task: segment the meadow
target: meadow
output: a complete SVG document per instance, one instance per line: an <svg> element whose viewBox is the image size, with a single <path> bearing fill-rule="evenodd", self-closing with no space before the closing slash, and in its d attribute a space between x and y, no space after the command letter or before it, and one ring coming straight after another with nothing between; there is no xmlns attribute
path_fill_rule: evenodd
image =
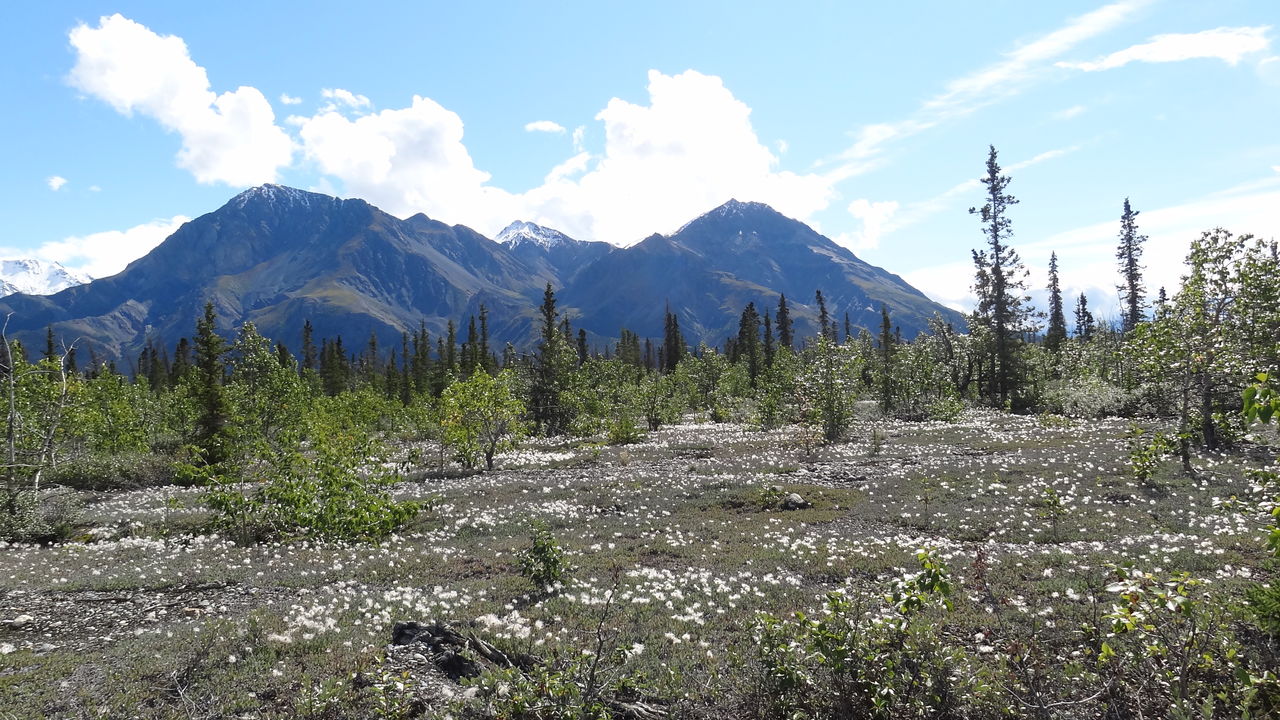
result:
<svg viewBox="0 0 1280 720"><path fill-rule="evenodd" d="M1190 475L1170 456L1145 480L1135 474L1131 455L1162 423L968 410L952 422L884 420L864 404L843 443L815 444L798 425L767 431L690 416L628 445L608 445L597 439L532 439L498 457L490 473L415 464L439 454L430 444L396 445L405 475L393 494L424 503L416 519L378 544L303 541L238 544L210 530L202 488L168 485L78 493L85 504L84 531L69 541L0 547L0 718L689 717L1164 717L1179 708L1226 717L1266 712L1263 677L1276 665L1276 644L1251 623L1242 592L1275 572L1266 541L1269 499L1249 473L1271 463L1272 430L1223 454L1196 454ZM453 629L461 645L392 644L398 622ZM554 567L544 587L529 577L540 560ZM449 678L457 655L480 677ZM529 551L538 533L551 544Z"/></svg>

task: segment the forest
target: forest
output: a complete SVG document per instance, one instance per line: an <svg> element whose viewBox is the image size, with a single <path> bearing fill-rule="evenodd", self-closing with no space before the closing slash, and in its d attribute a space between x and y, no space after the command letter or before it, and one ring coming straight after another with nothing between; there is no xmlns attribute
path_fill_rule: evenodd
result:
<svg viewBox="0 0 1280 720"><path fill-rule="evenodd" d="M1280 256L1275 242L1212 228L1191 243L1180 288L1145 287L1139 214L1124 200L1115 246L1120 316L1095 319L1086 297L1064 298L1053 258L1044 313L1031 306L1026 270L1012 244L1014 198L992 147L983 179L987 202L970 210L986 239L973 254L977 303L964 328L937 320L917 338L901 337L887 308L877 329L859 329L828 312L819 287L820 333L796 338L785 298L743 308L738 333L718 347L687 346L672 308L666 308L663 338L641 338L624 327L610 347L590 347L546 287L535 347L490 347L486 309L433 338L421 328L392 348L303 334L297 353L246 324L224 339L212 304L174 348L149 343L139 358L106 363L51 330L43 349L0 340L6 415L0 536L1 708L12 716L656 718L661 717L1268 717L1279 711L1280 591L1271 584L1280 548L1276 420L1280 402L1268 379L1280 364ZM77 626L88 606L123 608L92 631Z"/></svg>

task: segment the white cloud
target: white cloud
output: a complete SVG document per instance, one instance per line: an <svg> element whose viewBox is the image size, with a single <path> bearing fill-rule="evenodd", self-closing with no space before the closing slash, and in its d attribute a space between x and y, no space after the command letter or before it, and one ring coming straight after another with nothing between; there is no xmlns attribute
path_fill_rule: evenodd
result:
<svg viewBox="0 0 1280 720"><path fill-rule="evenodd" d="M319 113L333 112L343 108L359 112L371 108L372 104L369 98L361 94L356 94L344 89L339 88L333 89L325 88L321 92L322 97L329 101L320 109Z"/></svg>
<svg viewBox="0 0 1280 720"><path fill-rule="evenodd" d="M46 243L33 251L37 257L58 262L71 269L86 273L95 278L108 277L121 271L130 262L146 254L190 219L179 215L167 220L161 219L133 227L123 231L104 231Z"/></svg>
<svg viewBox="0 0 1280 720"><path fill-rule="evenodd" d="M56 175L50 177L45 181L51 190L56 192L66 185L68 181L66 178Z"/></svg>
<svg viewBox="0 0 1280 720"><path fill-rule="evenodd" d="M638 105L614 98L596 117L604 126L605 146L601 155L584 150L585 127L574 129L575 154L548 172L543 184L523 194L513 194L490 184L490 175L476 168L463 141L463 123L460 117L429 98L415 97L410 108L386 110L352 120L332 111L296 120L307 156L352 195L364 198L401 216L421 211L448 222L465 223L491 235L517 216L553 226L577 237L629 245L656 231L667 231L733 197L769 203L781 212L802 219L825 207L833 193L829 179L776 170L777 158L761 143L749 121L750 109L732 95L719 78L689 71L672 77L652 70L649 75L649 105Z"/></svg>
<svg viewBox="0 0 1280 720"><path fill-rule="evenodd" d="M73 86L110 104L118 112L129 115L136 111L153 118L164 127L181 135L182 144L177 163L203 183L223 182L237 187L274 180L278 169L291 163L293 147L290 138L276 123L270 104L258 89L244 86L219 95L211 91L206 71L191 60L185 42L179 37L158 35L144 26L117 14L101 18L96 28L81 24L72 30L69 37L78 57L68 79Z"/></svg>
<svg viewBox="0 0 1280 720"><path fill-rule="evenodd" d="M858 131L855 143L840 155L841 164L829 173L833 178L842 179L863 173L880 165L875 159L892 143L930 129L948 120L964 116L1023 91L1045 75L1052 67L1050 61L1069 51L1081 43L1108 31L1128 20L1141 7L1150 4L1151 0L1121 0L1072 19L1062 27L1006 53L1003 59L950 82L942 92L925 102L907 118L900 121L867 125Z"/></svg>
<svg viewBox="0 0 1280 720"><path fill-rule="evenodd" d="M750 122L751 109L732 95L719 78L690 70L672 77L653 70L649 74L649 105L637 105L614 97L596 117L604 124L605 148L588 170L575 180L558 177L522 197L531 214L560 227L573 236L630 245L655 231L671 232L683 222L734 197L768 203L784 214L803 219L826 207L834 192L827 177L776 170L778 159L759 139Z"/></svg>
<svg viewBox="0 0 1280 720"><path fill-rule="evenodd" d="M287 105L297 105L302 103L302 97L292 96L286 93L282 93L279 97L280 103Z"/></svg>
<svg viewBox="0 0 1280 720"><path fill-rule="evenodd" d="M93 185L88 188L90 192L101 192L102 188L97 185Z"/></svg>
<svg viewBox="0 0 1280 720"><path fill-rule="evenodd" d="M322 172L340 180L347 194L366 199L390 212L404 216L420 212L448 221L472 224L486 232L494 232L515 216L508 193L487 185L490 175L476 168L463 141L462 118L430 99L415 96L409 108L386 110L350 119L333 110L297 120L306 156L315 161Z"/></svg>
<svg viewBox="0 0 1280 720"><path fill-rule="evenodd" d="M538 132L558 134L562 134L566 132L566 128L550 120L540 120L525 124L524 129L528 132Z"/></svg>
<svg viewBox="0 0 1280 720"><path fill-rule="evenodd" d="M1224 27L1187 34L1163 34L1152 37L1149 41L1120 50L1093 62L1058 62L1057 66L1090 72L1118 68L1133 62L1161 63L1208 58L1219 59L1231 65L1236 65L1247 55L1265 50L1269 45L1268 26L1230 28Z"/></svg>
<svg viewBox="0 0 1280 720"><path fill-rule="evenodd" d="M878 248L885 226L899 208L899 203L895 201L886 201L874 202L861 198L853 201L848 207L848 211L853 217L861 222L861 229L835 238L835 241L856 252Z"/></svg>

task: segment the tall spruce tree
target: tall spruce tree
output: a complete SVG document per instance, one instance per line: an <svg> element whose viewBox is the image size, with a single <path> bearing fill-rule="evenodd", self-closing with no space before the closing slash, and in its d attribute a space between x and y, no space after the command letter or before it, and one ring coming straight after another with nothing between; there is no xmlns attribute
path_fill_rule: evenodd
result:
<svg viewBox="0 0 1280 720"><path fill-rule="evenodd" d="M879 341L880 359L879 388L881 412L888 413L893 409L893 363L897 339L893 331L889 312L886 305L882 304L882 318Z"/></svg>
<svg viewBox="0 0 1280 720"><path fill-rule="evenodd" d="M674 370L679 362L683 359L687 351L686 344L679 327L678 316L670 311L669 305L665 312L663 350L663 371L668 373Z"/></svg>
<svg viewBox="0 0 1280 720"><path fill-rule="evenodd" d="M1019 348L1024 333L1034 328L1026 288L1027 272L1017 252L1007 244L1013 235L1012 224L1007 214L1010 207L1019 201L1006 191L1012 178L1002 174L995 147L990 145L985 174L981 181L986 187L987 202L981 207L971 207L968 212L979 216L988 249L972 251L975 268L975 293L978 299L974 319L991 333L991 348L986 369L988 397L994 404L1007 405L1017 385Z"/></svg>
<svg viewBox="0 0 1280 720"><path fill-rule="evenodd" d="M1075 325L1075 337L1080 340L1086 342L1091 339L1095 328L1095 323L1093 315L1089 310L1087 296L1082 292L1078 297L1074 315Z"/></svg>
<svg viewBox="0 0 1280 720"><path fill-rule="evenodd" d="M1123 283L1117 287L1121 296L1121 330L1126 334L1132 331L1143 318L1145 307L1141 260L1143 245L1148 238L1138 232L1136 221L1139 212L1131 209L1130 202L1126 197L1121 218L1120 241L1116 254Z"/></svg>
<svg viewBox="0 0 1280 720"><path fill-rule="evenodd" d="M746 363L748 375L751 386L755 387L762 368L762 356L760 344L760 319L753 302L749 302L741 314L736 346L738 358Z"/></svg>
<svg viewBox="0 0 1280 720"><path fill-rule="evenodd" d="M776 318L776 323L779 339L779 347L789 350L794 350L793 325L787 304L785 294L780 294Z"/></svg>
<svg viewBox="0 0 1280 720"><path fill-rule="evenodd" d="M775 352L773 328L770 313L766 310L763 320L763 356L764 364L766 368L772 367L774 360Z"/></svg>
<svg viewBox="0 0 1280 720"><path fill-rule="evenodd" d="M201 460L208 464L222 463L231 457L231 439L228 426L231 413L231 406L224 387L226 340L216 332L216 314L212 302L207 302L201 319L197 322L195 338L195 365L196 379L194 391L197 405L197 415L195 423L195 444L201 451Z"/></svg>
<svg viewBox="0 0 1280 720"><path fill-rule="evenodd" d="M819 309L819 315L820 335L832 341L832 345L837 343L834 337L833 327L823 294L821 290L817 290L815 294L815 299Z"/></svg>
<svg viewBox="0 0 1280 720"><path fill-rule="evenodd" d="M308 318L304 323L302 331L302 370L317 370L317 351L314 341L314 329L311 322Z"/></svg>
<svg viewBox="0 0 1280 720"><path fill-rule="evenodd" d="M1056 251L1050 257L1048 278L1049 306L1048 325L1044 342L1045 347L1056 352L1061 346L1067 335L1066 323L1057 262Z"/></svg>

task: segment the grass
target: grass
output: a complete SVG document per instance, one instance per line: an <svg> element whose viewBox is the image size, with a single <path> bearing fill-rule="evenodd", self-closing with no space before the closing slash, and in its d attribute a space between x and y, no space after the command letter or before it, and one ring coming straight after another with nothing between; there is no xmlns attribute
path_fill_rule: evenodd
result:
<svg viewBox="0 0 1280 720"><path fill-rule="evenodd" d="M31 615L29 624L0 628L0 717L347 717L443 715L463 689L417 667L406 681L385 680L413 664L411 654L386 648L395 621L445 621L470 628L501 647L551 658L592 647L602 626L611 647L644 647L624 663L680 716L731 713L750 654L748 629L758 613L815 612L828 591L849 588L874 595L891 579L913 568L916 549L932 546L956 576L957 610L948 617L944 634L977 653L986 636L1036 633L1061 649L1080 642L1072 628L1096 619L1110 601L1104 588L1109 565L1129 563L1162 573L1183 570L1207 581L1223 605L1237 602L1242 585L1269 574L1259 514L1215 509L1214 499L1247 492L1249 460L1230 456L1197 458L1198 475L1187 477L1170 461L1147 483L1130 478L1126 421L1077 421L970 413L954 423L858 422L848 443L820 447L808 456L787 430L766 432L707 423L666 428L624 449L584 443L533 443L500 459L497 472L402 483L395 491L401 499L434 499L432 509L380 546L282 542L244 547L199 531L205 517L197 489L176 487L85 493L87 526L82 542L6 547L0 555L0 620ZM542 594L519 574L517 556L538 521L546 523L565 550L571 570L560 589ZM761 499L772 486L801 495L811 506L787 512ZM1056 518L1042 509L1048 487L1062 500ZM884 431L883 445L869 453L873 428Z"/></svg>

